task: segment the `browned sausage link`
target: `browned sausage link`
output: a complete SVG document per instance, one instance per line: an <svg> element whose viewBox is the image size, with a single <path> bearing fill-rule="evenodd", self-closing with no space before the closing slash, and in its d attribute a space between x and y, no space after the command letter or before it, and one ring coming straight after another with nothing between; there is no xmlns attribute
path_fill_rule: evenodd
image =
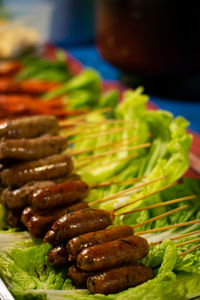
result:
<svg viewBox="0 0 200 300"><path fill-rule="evenodd" d="M120 238L124 238L130 236L134 234L133 228L127 225L120 225L122 226L117 226L109 228L104 230L93 232L87 233L76 237L72 239L68 242L66 247L68 251L69 257L68 256L69 261L73 261L76 260L78 254L84 249L95 245L100 244L111 241L113 241Z"/></svg>
<svg viewBox="0 0 200 300"><path fill-rule="evenodd" d="M109 211L98 209L84 209L79 211L78 211L67 214L58 219L52 226L50 231L45 235L44 242L47 242L56 245L63 241L66 241L76 236L78 236L84 233L96 231L101 229L105 229L105 228L113 223L113 215Z"/></svg>
<svg viewBox="0 0 200 300"><path fill-rule="evenodd" d="M30 162L20 163L13 166L9 168L2 170L1 175L1 181L4 186L10 186L19 187L27 183L27 182L34 181L47 180L67 175L71 173L73 169L73 163L71 157L63 154L53 155L43 159L37 160Z"/></svg>
<svg viewBox="0 0 200 300"><path fill-rule="evenodd" d="M37 137L43 134L48 133L57 134L59 129L58 121L56 117L47 115L42 115L44 116L33 116L21 118L4 122L0 124L0 137L10 138L13 139L28 138L32 138Z"/></svg>
<svg viewBox="0 0 200 300"><path fill-rule="evenodd" d="M80 288L85 288L86 286L87 281L88 277L92 276L94 274L90 272L85 272L78 268L76 265L72 265L68 270L68 275L72 282L75 287Z"/></svg>
<svg viewBox="0 0 200 300"><path fill-rule="evenodd" d="M128 288L136 286L145 282L153 278L153 274L150 268L136 262L135 264L120 266L107 271L102 272L92 276L87 279L87 287L89 291L93 294L97 293L106 294L111 294L119 292Z"/></svg>
<svg viewBox="0 0 200 300"><path fill-rule="evenodd" d="M29 199L32 207L35 209L40 210L50 210L54 208L59 207L66 205L68 205L76 201L83 199L87 196L89 191L89 187L85 182L81 181L76 181L72 182L65 182L40 189L30 195Z"/></svg>
<svg viewBox="0 0 200 300"><path fill-rule="evenodd" d="M7 219L6 219L8 224L12 227L21 227L22 225L20 221L21 214L21 210L17 209L13 210L8 210Z"/></svg>
<svg viewBox="0 0 200 300"><path fill-rule="evenodd" d="M35 212L34 211L32 208L33 207L26 207L22 212L21 217L21 221L26 227L27 225L27 224L32 216L33 216Z"/></svg>
<svg viewBox="0 0 200 300"><path fill-rule="evenodd" d="M48 254L48 261L50 265L54 266L58 266L62 265L67 264L67 257L68 257L66 248L63 244L62 246L58 246L52 249Z"/></svg>
<svg viewBox="0 0 200 300"><path fill-rule="evenodd" d="M65 137L57 136L45 136L41 137L32 139L14 139L2 140L0 144L0 159L7 159L24 160L22 161L29 160L34 160L38 159L62 152L66 147L67 145L67 141Z"/></svg>
<svg viewBox="0 0 200 300"><path fill-rule="evenodd" d="M81 251L77 257L77 266L83 270L87 272L94 271L98 271L111 268L118 265L128 263L139 260L146 256L149 251L149 246L147 240L139 236L133 236L129 237L93 246L85 249Z"/></svg>
<svg viewBox="0 0 200 300"><path fill-rule="evenodd" d="M35 190L44 187L49 186L53 184L53 181L39 181L37 182L30 182L26 184L20 188L13 190L12 190L9 188L5 188L2 192L1 197L1 201L0 201L4 207L7 207L11 209L18 208L22 208L28 205L29 203L28 198L29 194L33 192Z"/></svg>
<svg viewBox="0 0 200 300"><path fill-rule="evenodd" d="M33 94L39 94L47 92L57 88L61 85L60 84L55 82L50 82L39 80L28 79L28 80L21 81L19 85L19 90L24 93Z"/></svg>
<svg viewBox="0 0 200 300"><path fill-rule="evenodd" d="M33 236L43 237L50 228L53 222L57 220L59 218L67 213L81 209L87 207L87 203L81 202L75 205L63 208L58 209L51 212L50 213L49 215L44 215L46 216L39 215L33 210L32 216L29 219L25 224L30 234ZM25 215L25 219L27 220L27 218ZM24 219L22 216L22 220Z"/></svg>

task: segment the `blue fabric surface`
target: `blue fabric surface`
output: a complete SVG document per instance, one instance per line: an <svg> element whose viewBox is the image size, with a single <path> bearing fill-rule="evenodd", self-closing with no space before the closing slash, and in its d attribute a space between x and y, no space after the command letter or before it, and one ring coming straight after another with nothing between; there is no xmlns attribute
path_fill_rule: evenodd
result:
<svg viewBox="0 0 200 300"><path fill-rule="evenodd" d="M115 68L103 60L93 45L82 45L80 46L72 47L68 47L68 49L74 57L78 59L84 66L88 67L92 67L99 71L104 80L118 80L120 72ZM181 115L188 119L190 123L190 128L200 133L200 98L198 102L194 102L189 99L186 101L177 101L179 100L161 98L150 95L150 99L162 109L165 109L171 112L176 116Z"/></svg>

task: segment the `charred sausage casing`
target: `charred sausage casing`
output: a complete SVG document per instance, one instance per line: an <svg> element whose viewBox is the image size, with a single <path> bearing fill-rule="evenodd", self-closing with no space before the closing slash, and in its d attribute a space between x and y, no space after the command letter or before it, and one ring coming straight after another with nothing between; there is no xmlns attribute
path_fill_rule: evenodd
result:
<svg viewBox="0 0 200 300"><path fill-rule="evenodd" d="M67 264L67 256L68 258L66 247L63 245L53 248L48 254L48 261L50 265L54 266L58 266L62 265Z"/></svg>
<svg viewBox="0 0 200 300"><path fill-rule="evenodd" d="M65 137L57 136L45 136L41 137L32 139L14 139L2 140L0 144L0 159L6 159L23 160L21 161L30 160L34 160L38 159L62 152L66 147L67 145L67 141Z"/></svg>
<svg viewBox="0 0 200 300"><path fill-rule="evenodd" d="M149 251L149 246L147 240L139 236L133 236L129 237L93 246L85 249L81 251L77 257L77 266L86 272L99 271L111 268L122 264L129 263L136 261L141 259L147 255Z"/></svg>
<svg viewBox="0 0 200 300"><path fill-rule="evenodd" d="M138 263L134 263L136 264L127 265L116 267L110 270L106 271L90 276L87 280L87 287L89 291L93 294L97 293L106 294L111 294L116 293L128 288L136 286L145 282L153 278L153 274L150 268Z"/></svg>
<svg viewBox="0 0 200 300"><path fill-rule="evenodd" d="M88 207L86 202L79 202L77 204L62 208L54 210L48 215L40 215L35 211L31 208L26 208L22 213L21 221L27 228L30 234L35 237L43 237L50 228L53 222L57 220L59 218L67 213L68 213Z"/></svg>
<svg viewBox="0 0 200 300"><path fill-rule="evenodd" d="M34 209L41 210L51 210L57 207L60 207L64 205L68 205L76 201L83 199L87 196L89 191L89 187L85 182L81 181L73 181L69 182L64 182L59 184L55 184L51 186L44 188L38 190L31 194L29 198L31 204Z"/></svg>
<svg viewBox="0 0 200 300"><path fill-rule="evenodd" d="M80 288L85 288L86 286L87 281L88 277L92 276L94 274L92 273L85 272L80 269L75 265L72 265L68 270L68 275L72 282L75 287Z"/></svg>
<svg viewBox="0 0 200 300"><path fill-rule="evenodd" d="M13 190L9 189L11 188L6 188L2 191L1 198L1 202L4 207L7 207L11 209L20 208L22 208L30 204L28 200L29 194L33 192L35 190L44 187L52 185L54 183L51 181L38 181L36 182L30 182L26 184L20 188Z"/></svg>
<svg viewBox="0 0 200 300"><path fill-rule="evenodd" d="M67 175L71 173L73 169L73 163L71 157L67 155L61 154L56 154L58 155L53 155L43 159L37 160L30 162L16 164L9 168L5 169L0 173L1 177L1 181L4 186L20 187L28 182L33 181L47 180Z"/></svg>
<svg viewBox="0 0 200 300"><path fill-rule="evenodd" d="M69 257L68 256L69 261L73 261L76 260L78 254L84 249L95 245L100 244L107 242L112 241L130 236L134 234L133 228L131 226L125 225L120 225L122 226L117 226L113 227L103 230L88 233L75 237L68 242L66 247L68 251Z"/></svg>
<svg viewBox="0 0 200 300"><path fill-rule="evenodd" d="M3 137L11 139L32 138L37 137L46 133L57 134L59 130L59 126L57 117L46 115L42 115L44 116L35 116L20 118L1 123L0 124L0 138Z"/></svg>
<svg viewBox="0 0 200 300"><path fill-rule="evenodd" d="M78 236L84 233L91 232L99 230L104 229L113 223L113 215L109 211L98 209L84 209L79 211L78 211L67 214L58 219L53 225L50 230L45 236L44 241L52 244L53 245L57 245L63 241L67 241L76 236Z"/></svg>

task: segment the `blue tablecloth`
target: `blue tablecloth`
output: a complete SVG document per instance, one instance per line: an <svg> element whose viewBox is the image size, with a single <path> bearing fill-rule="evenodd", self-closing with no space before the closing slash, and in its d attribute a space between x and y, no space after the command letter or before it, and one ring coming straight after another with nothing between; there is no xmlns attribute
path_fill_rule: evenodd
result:
<svg viewBox="0 0 200 300"><path fill-rule="evenodd" d="M80 46L73 46L67 48L73 56L79 60L84 66L88 67L92 67L99 71L103 79L108 80L118 80L120 74L118 70L110 65L101 58L94 45L82 45ZM150 99L161 108L167 110L171 112L176 116L181 115L188 119L190 123L190 128L200 133L200 120L199 122L200 114L200 98L198 102L194 102L189 99L187 101L183 101L171 99L167 99L153 96L150 95Z"/></svg>

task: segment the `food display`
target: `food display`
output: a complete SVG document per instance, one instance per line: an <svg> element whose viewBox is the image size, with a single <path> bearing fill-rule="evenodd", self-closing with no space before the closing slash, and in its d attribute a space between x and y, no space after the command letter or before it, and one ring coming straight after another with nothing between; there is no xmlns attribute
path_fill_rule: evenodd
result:
<svg viewBox="0 0 200 300"><path fill-rule="evenodd" d="M189 152L193 136L187 132L188 122L182 117L174 118L170 112L159 110L148 110L146 106L148 99L142 89L121 91L113 90L104 90L98 73L93 70L85 70L74 72L67 57L58 51L53 58L37 57L25 57L19 60L0 63L0 276L16 299L113 299L189 299L200 294L199 282L200 244L200 227L199 208L200 180L183 177L189 166Z"/></svg>

